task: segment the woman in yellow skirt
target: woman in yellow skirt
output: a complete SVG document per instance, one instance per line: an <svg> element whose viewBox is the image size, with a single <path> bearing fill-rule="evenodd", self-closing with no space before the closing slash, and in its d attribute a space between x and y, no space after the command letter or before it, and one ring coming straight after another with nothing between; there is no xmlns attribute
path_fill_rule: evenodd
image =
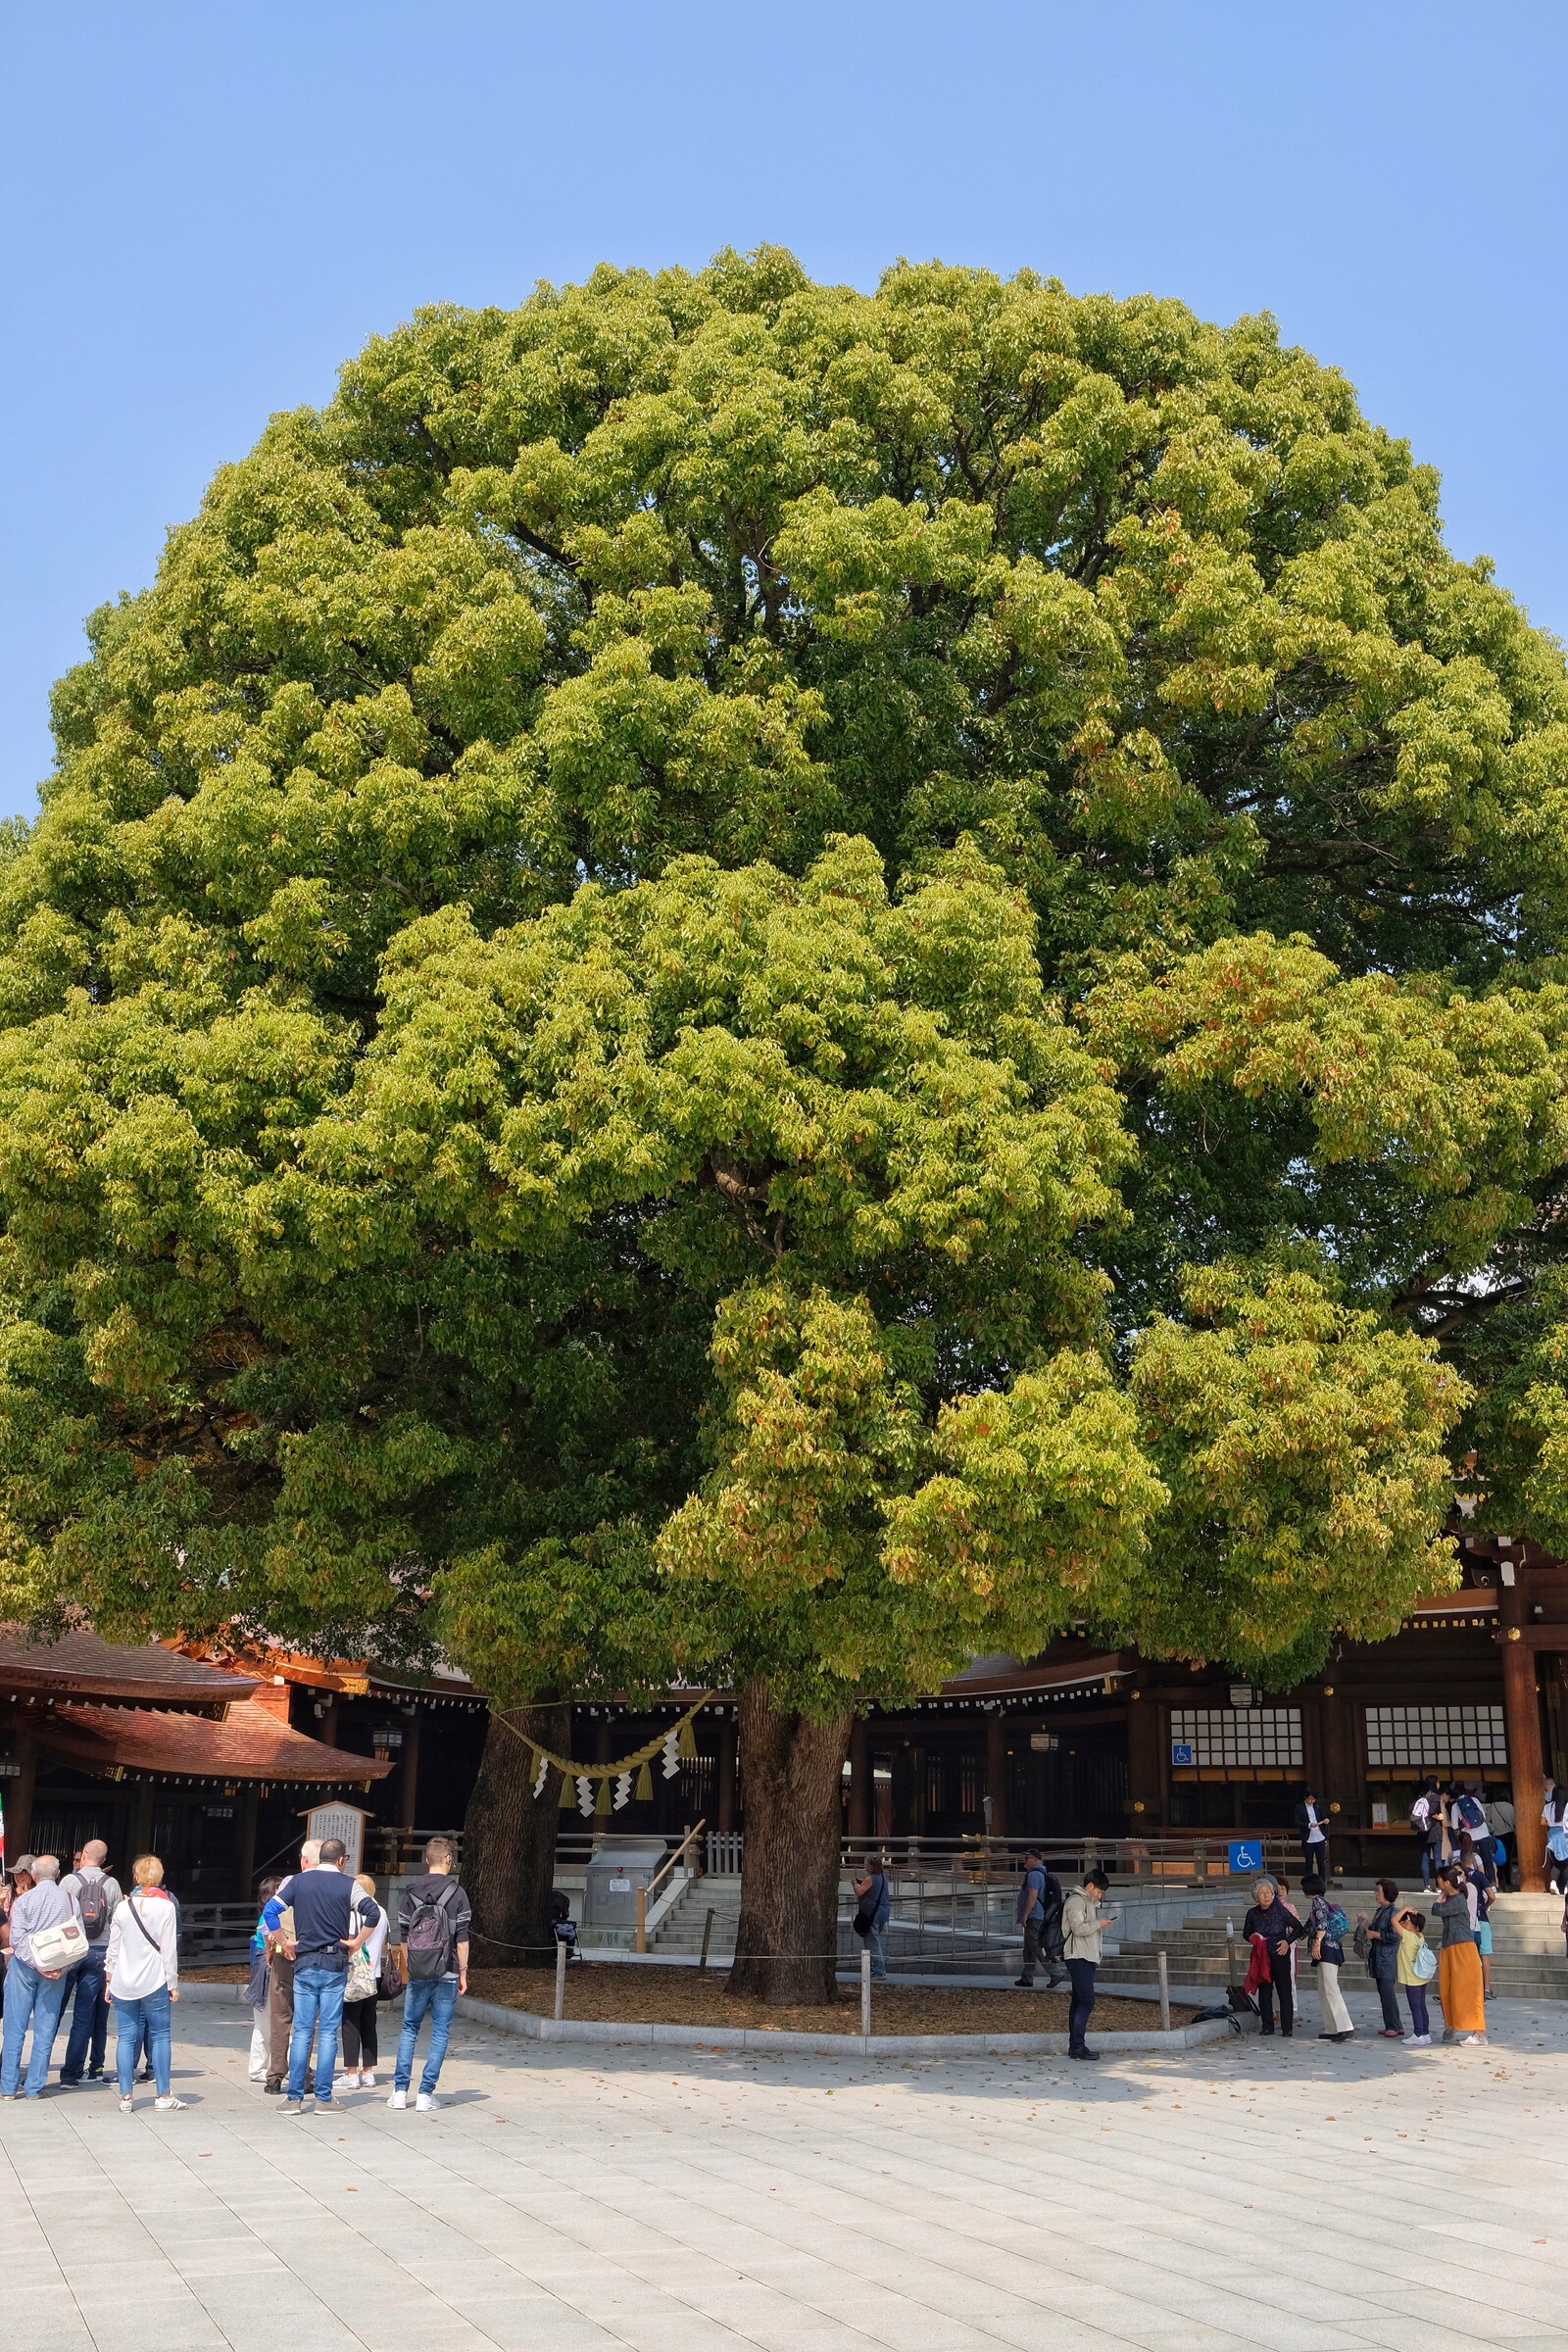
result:
<svg viewBox="0 0 1568 2352"><path fill-rule="evenodd" d="M1460 1869L1449 1866L1439 1875L1440 1899L1433 1904L1433 1914L1442 1922L1443 1939L1439 1954L1439 1994L1445 2022L1444 2041L1459 2039L1471 2044L1485 2041L1485 2014L1482 1971L1471 1907L1471 1897Z"/></svg>

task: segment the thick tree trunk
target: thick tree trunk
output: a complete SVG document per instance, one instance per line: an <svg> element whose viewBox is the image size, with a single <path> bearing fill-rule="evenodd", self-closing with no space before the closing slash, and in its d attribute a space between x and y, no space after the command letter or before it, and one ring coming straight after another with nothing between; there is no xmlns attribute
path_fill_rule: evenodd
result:
<svg viewBox="0 0 1568 2352"><path fill-rule="evenodd" d="M762 1681L753 1681L743 1690L739 1712L739 1740L745 1814L744 1873L735 1963L728 1981L730 1989L778 2004L826 2004L834 2001L841 1828L841 1783L853 1718L851 1710L822 1723L775 1706Z"/></svg>
<svg viewBox="0 0 1568 2352"><path fill-rule="evenodd" d="M562 1703L544 1703L504 1710L504 1721L492 1710L484 1752L465 1822L462 1878L472 1907L471 1961L478 1966L543 1966L555 1964L551 1915L561 1777L552 1767L537 1800L531 1791L535 1768L527 1740L534 1738L558 1754L570 1753L570 1707Z"/></svg>

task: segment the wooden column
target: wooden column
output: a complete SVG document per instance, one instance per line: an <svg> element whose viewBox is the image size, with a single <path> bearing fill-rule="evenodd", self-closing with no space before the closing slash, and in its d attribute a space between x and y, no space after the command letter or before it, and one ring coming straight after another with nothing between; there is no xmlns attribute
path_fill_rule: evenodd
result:
<svg viewBox="0 0 1568 2352"><path fill-rule="evenodd" d="M1132 1812L1132 1834L1136 1836L1156 1831L1162 1820L1161 1792L1160 1711L1157 1699L1138 1690L1129 1694L1127 1722L1128 1751L1128 1789Z"/></svg>
<svg viewBox="0 0 1568 2352"><path fill-rule="evenodd" d="M871 1834L871 1783L865 1719L858 1713L852 1727L849 1751L851 1769L849 1834L852 1839L866 1839Z"/></svg>
<svg viewBox="0 0 1568 2352"><path fill-rule="evenodd" d="M1498 1593L1503 1704L1515 1817L1521 1890L1544 1890L1544 1832L1540 1818L1544 1802L1544 1768L1535 1653L1521 1635L1522 1600L1517 1585L1504 1584Z"/></svg>
<svg viewBox="0 0 1568 2352"><path fill-rule="evenodd" d="M339 1744L340 1711L340 1700L337 1693L324 1696L324 1711L318 1719L313 1720L309 1730L324 1745L336 1748Z"/></svg>
<svg viewBox="0 0 1568 2352"><path fill-rule="evenodd" d="M1007 1763L1006 1744L1007 1725L1005 1716L999 1710L988 1715L986 1726L986 1792L992 1799L991 1835L1000 1838L1007 1836Z"/></svg>
<svg viewBox="0 0 1568 2352"><path fill-rule="evenodd" d="M719 1726L718 1773L717 1778L717 1826L720 1834L732 1833L735 1829L736 1792L737 1730L733 1717L721 1719Z"/></svg>
<svg viewBox="0 0 1568 2352"><path fill-rule="evenodd" d="M400 1827L407 1832L414 1831L417 1822L417 1792L421 1717L416 1711L412 1721L405 1724L400 1780Z"/></svg>
<svg viewBox="0 0 1568 2352"><path fill-rule="evenodd" d="M1354 1858L1358 1868L1360 1861L1360 1796L1354 1782L1354 1730L1350 1702L1333 1687L1325 1687L1322 1702L1322 1780L1319 1785L1320 1806L1328 1816L1331 1872L1334 1865L1336 1841L1341 1841L1338 1860L1342 1868L1347 1860L1348 1843L1354 1838Z"/></svg>
<svg viewBox="0 0 1568 2352"><path fill-rule="evenodd" d="M250 1782L243 1785L239 1799L236 1876L237 1880L237 1900L248 1900L253 1890L259 1804L259 1783Z"/></svg>
<svg viewBox="0 0 1568 2352"><path fill-rule="evenodd" d="M37 1755L33 1740L19 1730L14 1740L14 1755L21 1768L18 1776L0 1784L0 1799L4 1804L6 1819L6 1849L9 1862L13 1866L18 1855L30 1850L31 1822L34 1808Z"/></svg>
<svg viewBox="0 0 1568 2352"><path fill-rule="evenodd" d="M130 1854L125 1858L127 1866L152 1847L155 1787L151 1778L142 1778L135 1786L130 1818Z"/></svg>

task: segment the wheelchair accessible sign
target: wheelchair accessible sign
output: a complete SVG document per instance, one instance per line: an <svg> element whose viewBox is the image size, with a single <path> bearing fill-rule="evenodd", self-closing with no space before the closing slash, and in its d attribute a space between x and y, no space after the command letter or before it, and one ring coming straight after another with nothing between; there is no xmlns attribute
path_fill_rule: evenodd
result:
<svg viewBox="0 0 1568 2352"><path fill-rule="evenodd" d="M1234 1874L1254 1874L1260 1871L1262 1864L1261 1843L1239 1840L1230 1842L1228 1847L1230 1872Z"/></svg>

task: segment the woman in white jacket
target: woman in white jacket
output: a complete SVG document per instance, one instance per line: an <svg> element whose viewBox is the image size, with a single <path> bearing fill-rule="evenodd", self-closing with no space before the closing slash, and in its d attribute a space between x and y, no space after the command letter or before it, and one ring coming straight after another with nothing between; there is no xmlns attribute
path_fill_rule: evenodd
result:
<svg viewBox="0 0 1568 2352"><path fill-rule="evenodd" d="M106 1986L117 2020L117 2066L121 2112L131 2112L135 2061L145 2027L160 2112L181 2109L186 2104L171 2091L171 2003L178 1997L175 1907L163 1886L163 1865L156 1855L143 1855L133 1864L133 1889L113 1913L106 1958Z"/></svg>

